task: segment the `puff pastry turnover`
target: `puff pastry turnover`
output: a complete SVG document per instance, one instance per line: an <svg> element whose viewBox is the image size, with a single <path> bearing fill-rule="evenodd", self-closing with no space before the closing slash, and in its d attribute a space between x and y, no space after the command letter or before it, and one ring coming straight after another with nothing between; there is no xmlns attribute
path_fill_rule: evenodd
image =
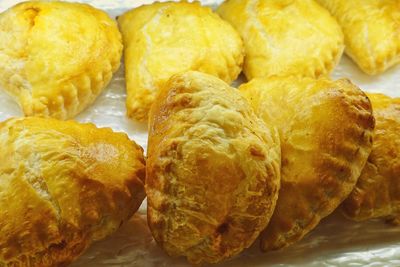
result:
<svg viewBox="0 0 400 267"><path fill-rule="evenodd" d="M400 62L400 36L399 32L400 22L400 3L396 0L317 0L321 5L325 7L336 17L344 32L346 48L346 54L352 58L365 73L372 75L381 73L390 67Z"/></svg>
<svg viewBox="0 0 400 267"><path fill-rule="evenodd" d="M261 246L264 251L282 248L299 240L316 226L320 220L334 211L353 189L370 153L372 144L372 132L374 124L370 103L365 94L347 80L331 81L325 78L319 79L287 77L270 77L272 78L255 79L248 83L241 86L240 90L249 101L258 115L279 129L282 150L281 187L276 208L269 224L261 236Z"/></svg>
<svg viewBox="0 0 400 267"><path fill-rule="evenodd" d="M400 98L393 98L380 94L368 94L372 104L376 121L376 127L374 133L374 139L372 151L367 163L355 188L343 205L345 215L350 218L358 221L380 217L384 217L391 220L395 219L399 220L400 210Z"/></svg>
<svg viewBox="0 0 400 267"><path fill-rule="evenodd" d="M71 121L67 122L50 119L32 117L24 119L13 119L0 123L0 146L3 150L0 154L0 266L64 266L81 254L93 241L98 240L113 232L137 210L145 196L144 189L145 166L142 149L123 134L114 133L109 129L99 129L90 124L80 124Z"/></svg>
<svg viewBox="0 0 400 267"><path fill-rule="evenodd" d="M244 41L246 54L244 65L244 72L249 80L258 77L277 75L294 75L316 77L329 74L337 64L343 52L344 46L343 35L339 26L333 17L313 0L276 0L272 1L252 0L227 0L219 7L217 12L237 29Z"/></svg>
<svg viewBox="0 0 400 267"><path fill-rule="evenodd" d="M0 14L0 86L15 98L22 108L25 115L30 116L53 117L59 119L72 118L94 101L111 79L112 74L119 68L122 51L122 41L116 22L110 19L107 14L88 5L75 3L35 1L19 4Z"/></svg>
<svg viewBox="0 0 400 267"><path fill-rule="evenodd" d="M127 112L128 116L141 121L147 120L149 109L154 100L156 93L167 81L172 75L182 72L193 70L215 75L229 84L236 79L241 70L244 49L239 35L229 23L225 22L208 7L202 7L199 2L192 3L184 2L168 3L156 3L139 7L124 14L118 20L124 41L126 74L127 100Z"/></svg>
<svg viewBox="0 0 400 267"><path fill-rule="evenodd" d="M276 131L272 131L256 116L247 102L238 92L216 77L198 72L190 72L173 76L161 90L150 112L150 126L147 167L146 190L148 198L148 223L155 239L171 256L186 256L190 262L198 264L206 262L214 263L239 253L245 248L250 246L267 224L275 206L280 182L280 154L279 139Z"/></svg>

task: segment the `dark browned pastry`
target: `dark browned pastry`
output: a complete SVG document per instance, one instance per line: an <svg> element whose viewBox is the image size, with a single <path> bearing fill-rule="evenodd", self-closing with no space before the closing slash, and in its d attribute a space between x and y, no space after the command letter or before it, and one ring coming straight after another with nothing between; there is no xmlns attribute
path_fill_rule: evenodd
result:
<svg viewBox="0 0 400 267"><path fill-rule="evenodd" d="M112 233L137 210L145 197L144 188L145 165L142 148L130 141L125 134L115 133L110 129L100 129L91 124L81 124L72 121L68 122L31 117L22 119L13 119L0 123L0 146L2 151L0 155L0 267L38 267L65 266L81 254L92 242L103 238Z"/></svg>
<svg viewBox="0 0 400 267"><path fill-rule="evenodd" d="M380 94L368 94L372 104L376 121L376 127L374 133L374 139L372 151L367 163L355 188L343 205L345 215L353 220L360 221L368 219L382 217L392 221L398 223L400 218L400 98L393 98Z"/></svg>
<svg viewBox="0 0 400 267"><path fill-rule="evenodd" d="M154 238L167 253L173 256L185 256L190 262L198 264L206 262L215 263L239 253L245 248L250 246L267 224L275 206L279 188L280 151L279 140L275 131L271 132L255 114L247 102L238 92L216 77L198 72L186 72L172 77L156 98L150 113L146 190L148 198L148 222Z"/></svg>
<svg viewBox="0 0 400 267"><path fill-rule="evenodd" d="M282 153L282 182L276 208L268 226L261 236L261 246L263 250L272 250L285 247L301 239L317 225L321 219L333 212L352 191L371 151L374 122L370 103L366 95L362 91L345 79L334 81L324 78L320 79L288 77L254 79L247 84L241 85L240 90L250 102L257 114L266 121L279 129Z"/></svg>

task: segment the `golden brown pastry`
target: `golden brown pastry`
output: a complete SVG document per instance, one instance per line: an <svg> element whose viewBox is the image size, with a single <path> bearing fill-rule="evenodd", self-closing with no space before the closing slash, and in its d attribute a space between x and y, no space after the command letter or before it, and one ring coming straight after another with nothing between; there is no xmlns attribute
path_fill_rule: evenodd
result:
<svg viewBox="0 0 400 267"><path fill-rule="evenodd" d="M347 217L359 221L373 218L384 217L391 220L395 219L400 220L400 98L393 98L380 94L373 94L371 93L367 95L371 101L376 121L376 127L374 133L374 140L371 154L354 190L343 204L344 212Z"/></svg>
<svg viewBox="0 0 400 267"><path fill-rule="evenodd" d="M148 223L155 239L171 256L185 256L191 263L200 264L205 262L215 263L239 253L245 248L249 247L268 223L276 202L280 181L280 156L279 139L276 131L272 131L256 116L247 102L236 90L214 76L197 72L189 72L173 76L161 90L156 99L150 113L150 119L146 185L146 191L148 199Z"/></svg>
<svg viewBox="0 0 400 267"><path fill-rule="evenodd" d="M0 154L0 266L38 266L42 267L53 266L65 266L82 253L92 242L103 238L114 231L136 211L145 197L144 188L145 165L142 148L129 140L125 134L115 133L108 129L99 129L91 124L80 124L70 121L66 122L49 119L31 117L23 119L13 119L0 123L0 146L2 150Z"/></svg>
<svg viewBox="0 0 400 267"><path fill-rule="evenodd" d="M17 100L26 116L52 117L62 119L72 118L92 103L110 81L113 73L119 68L122 51L122 40L116 22L109 18L107 14L88 5L75 3L37 1L33 1L19 4L0 14L0 86Z"/></svg>
<svg viewBox="0 0 400 267"><path fill-rule="evenodd" d="M397 0L317 0L321 5L325 7L335 16L342 28L345 38L346 54L352 58L365 73L372 75L381 73L392 66L400 62L400 36L399 32L400 22L400 2Z"/></svg>
<svg viewBox="0 0 400 267"><path fill-rule="evenodd" d="M244 64L244 72L249 80L258 77L277 75L292 75L317 77L329 74L337 64L342 54L344 47L343 35L339 26L333 17L313 0L276 0L272 1L252 0L227 0L219 7L217 12L237 29L244 41L246 56Z"/></svg>
<svg viewBox="0 0 400 267"><path fill-rule="evenodd" d="M276 208L269 224L261 236L261 246L264 251L283 248L299 240L316 226L320 220L335 210L338 206L352 191L371 151L374 120L369 100L364 93L346 79L332 81L324 78L319 79L288 77L257 78L240 87L240 91L250 102L257 114L279 130L282 150L281 187Z"/></svg>
<svg viewBox="0 0 400 267"><path fill-rule="evenodd" d="M234 81L240 73L243 60L243 45L239 35L229 23L225 22L208 7L202 7L199 2L191 3L183 1L176 3L170 2L145 5L130 11L120 16L118 20L124 41L127 96L127 112L128 116L137 120L146 121L150 107L154 100L156 93L167 81L172 75L182 72L191 70L198 71L214 75L228 83Z"/></svg>

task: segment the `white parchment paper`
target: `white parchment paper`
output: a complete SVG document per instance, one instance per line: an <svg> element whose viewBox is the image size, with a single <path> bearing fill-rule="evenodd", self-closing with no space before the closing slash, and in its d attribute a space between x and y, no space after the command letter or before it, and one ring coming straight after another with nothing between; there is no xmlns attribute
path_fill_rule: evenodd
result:
<svg viewBox="0 0 400 267"><path fill-rule="evenodd" d="M400 267L400 227L389 226L378 220L361 223L354 223L344 218L338 211L334 214L323 220L319 226L302 241L282 251L263 254L258 250L258 241L249 249L236 258L216 266L240 267L245 266L384 266ZM96 243L79 259L70 266L75 267L96 267L107 266L130 267L191 266L182 258L175 259L168 257L155 243L148 229L145 216L146 202L137 214L115 234L104 240ZM147 130L145 125L128 120L125 115L125 97L124 72L123 65L107 88L94 104L77 117L78 122L92 122L101 127L110 127L117 131L125 132L146 150L147 142ZM391 69L382 75L371 77L362 73L348 57L344 56L332 75L335 79L345 77L349 78L356 84L366 91L380 92L393 96L400 96L400 66ZM127 10L154 1L150 0L80 0L106 11L113 17L121 14ZM22 112L12 98L0 90L0 121L15 116L21 116ZM0 0L0 12L22 1L14 0ZM203 4L215 7L222 0L203 0Z"/></svg>

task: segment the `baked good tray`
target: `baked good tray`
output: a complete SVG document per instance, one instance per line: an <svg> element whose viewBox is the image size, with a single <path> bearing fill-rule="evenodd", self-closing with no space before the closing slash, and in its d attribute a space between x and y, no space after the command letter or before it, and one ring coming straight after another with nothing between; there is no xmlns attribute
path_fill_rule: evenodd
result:
<svg viewBox="0 0 400 267"><path fill-rule="evenodd" d="M380 220L356 223L346 219L338 211L323 220L316 229L295 245L278 252L260 253L257 241L240 255L228 261L214 266L228 266L232 267L247 266L394 266L400 266L400 227L389 226ZM183 258L170 258L159 248L153 239L147 226L146 217L146 201L128 223L124 225L113 235L95 244L70 267L96 267L107 266L132 267L173 266L177 267L190 266ZM131 121L125 115L125 94L124 71L123 64L109 85L95 103L75 118L82 122L91 122L101 127L110 127L117 131L125 132L146 150L147 142L147 125ZM392 68L383 74L371 77L362 73L348 57L343 56L340 63L331 76L334 79L346 77L365 91L374 92L379 92L392 96L400 97L400 66ZM113 18L129 9L153 2L152 0L78 0L88 3L109 13ZM19 106L0 89L0 120L22 115ZM22 1L14 0L0 0L0 12ZM203 0L201 4L216 7L222 0ZM239 79L234 85L240 84L244 79Z"/></svg>

